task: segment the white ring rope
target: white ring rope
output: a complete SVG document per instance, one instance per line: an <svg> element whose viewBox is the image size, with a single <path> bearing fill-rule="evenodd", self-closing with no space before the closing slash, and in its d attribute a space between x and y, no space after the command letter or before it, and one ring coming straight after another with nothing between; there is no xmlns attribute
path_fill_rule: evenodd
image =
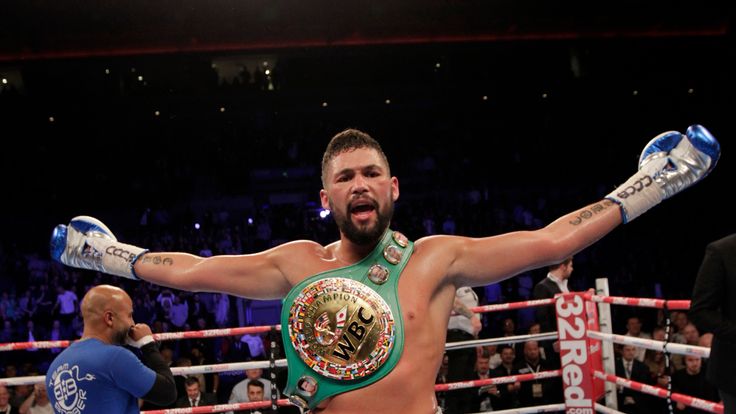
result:
<svg viewBox="0 0 736 414"><path fill-rule="evenodd" d="M488 413L501 414L530 414L535 413L556 412L565 410L565 403L559 403L558 404L554 404L535 406L512 409L493 411L489 411L474 413L472 414L484 414Z"/></svg>
<svg viewBox="0 0 736 414"><path fill-rule="evenodd" d="M256 368L261 368L265 369L272 368L269 360L207 365L187 367L175 367L171 368L173 375L189 375L220 372L228 372ZM481 345L514 343L523 342L530 340L548 340L557 338L557 332L550 333L486 339L458 342L450 343L446 344L446 349L450 350L466 348L470 348ZM0 385L14 386L19 385L28 385L44 382L46 376L31 376L27 377L4 378L0 379ZM275 367L287 367L286 359L275 360Z"/></svg>
<svg viewBox="0 0 736 414"><path fill-rule="evenodd" d="M604 405L597 403L595 403L595 407L596 411L597 411L604 414L625 414L625 413L615 410Z"/></svg>
<svg viewBox="0 0 736 414"><path fill-rule="evenodd" d="M615 383L620 386L658 397L664 399L668 398L668 392L666 389L651 385L619 377L596 370L594 376L605 381ZM679 402L689 406L713 413L720 414L724 414L724 408L723 404L705 400L683 394L675 393L671 393L669 397L672 401Z"/></svg>
<svg viewBox="0 0 736 414"><path fill-rule="evenodd" d="M592 330L588 330L588 337L595 339L619 344L628 345L664 352L668 352L673 354L688 355L706 358L710 357L710 348L703 347L684 344L673 343L635 337L622 335L608 334Z"/></svg>
<svg viewBox="0 0 736 414"><path fill-rule="evenodd" d="M454 350L486 345L499 345L525 342L530 341L537 341L554 340L558 339L558 332L550 332L548 333L533 334L513 336L482 339L446 343L445 348L447 350Z"/></svg>

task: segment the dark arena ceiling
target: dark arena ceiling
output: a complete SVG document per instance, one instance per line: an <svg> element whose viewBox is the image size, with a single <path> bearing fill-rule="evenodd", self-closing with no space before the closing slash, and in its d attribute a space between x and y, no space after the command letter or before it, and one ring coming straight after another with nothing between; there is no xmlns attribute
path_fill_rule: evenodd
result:
<svg viewBox="0 0 736 414"><path fill-rule="evenodd" d="M403 0L399 1L375 0L344 1L334 0L289 1L259 0L174 0L84 1L10 0L2 3L2 24L0 28L0 62L41 59L195 52L233 52L344 45L393 44L571 39L716 36L724 36L729 32L733 13L733 3L688 0L672 1L639 1L629 0L612 2L525 0Z"/></svg>

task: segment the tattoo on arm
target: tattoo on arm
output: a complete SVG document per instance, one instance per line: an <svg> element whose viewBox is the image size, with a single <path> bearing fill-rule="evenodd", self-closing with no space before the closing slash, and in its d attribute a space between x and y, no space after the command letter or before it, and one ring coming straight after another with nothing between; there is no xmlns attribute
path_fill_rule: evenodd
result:
<svg viewBox="0 0 736 414"><path fill-rule="evenodd" d="M613 201L606 199L598 203L594 204L587 208L582 210L577 213L576 217L569 221L570 225L576 226L581 224L585 221L606 210L611 207L616 205Z"/></svg>
<svg viewBox="0 0 736 414"><path fill-rule="evenodd" d="M148 254L142 257L142 263L150 263L156 265L173 265L173 258L157 255L152 255Z"/></svg>

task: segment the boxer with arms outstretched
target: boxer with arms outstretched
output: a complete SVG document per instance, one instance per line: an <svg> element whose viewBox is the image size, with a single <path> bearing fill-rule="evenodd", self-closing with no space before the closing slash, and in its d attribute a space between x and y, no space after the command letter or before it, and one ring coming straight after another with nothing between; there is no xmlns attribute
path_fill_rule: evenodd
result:
<svg viewBox="0 0 736 414"><path fill-rule="evenodd" d="M61 263L189 291L216 291L253 299L285 298L281 321L289 368L289 378L285 392L294 403L324 414L396 413L430 414L438 411L433 384L444 353L446 331L457 288L495 283L531 269L556 263L579 252L617 227L705 177L713 169L720 155L719 144L704 127L693 124L686 133L666 132L652 139L641 154L638 172L604 199L563 216L540 230L515 232L484 238L437 235L411 242L400 233L389 229L395 201L399 198L399 181L392 174L386 157L378 143L367 134L350 128L332 138L323 156L321 205L332 212L340 232L340 240L326 246L304 240L290 242L256 254L203 257L185 253L159 253L119 242L101 221L85 216L75 217L68 226L58 225L52 236L52 255Z"/></svg>

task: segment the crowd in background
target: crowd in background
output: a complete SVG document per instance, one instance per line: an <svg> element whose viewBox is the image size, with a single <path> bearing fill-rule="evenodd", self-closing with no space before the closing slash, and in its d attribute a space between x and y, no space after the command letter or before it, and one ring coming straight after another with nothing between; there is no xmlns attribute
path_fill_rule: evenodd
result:
<svg viewBox="0 0 736 414"><path fill-rule="evenodd" d="M154 332L171 332L254 325L250 312L256 303L224 294L187 292L63 266L49 259L44 252L22 252L9 248L3 256L3 290L0 300L0 343L48 340L72 340L81 337L83 325L79 313L79 301L90 287L104 283L122 286L134 300L134 321L149 324ZM258 251L299 236L328 242L336 230L330 217L323 218L311 211L300 213L296 207L281 205L238 214L226 211L208 213L194 225L162 210L144 210L134 229L126 229L131 241L158 251L186 251L205 256L220 254L238 254ZM267 335L246 335L233 337L162 342L163 353L173 367L267 359L270 354L270 340ZM420 215L400 204L393 225L416 237L438 233L456 234L477 226L481 215L477 208L454 211L443 209L436 213L424 203ZM546 369L555 367L559 360L543 358L545 348L535 343L507 347L482 347L478 349L478 372L494 369L496 374L518 372L533 361ZM50 362L62 348L0 352L0 375L6 377L44 374ZM482 304L530 299L533 284L544 276L543 272L532 271L494 285L475 288ZM540 330L532 310L485 314L480 338L512 335ZM501 392L496 388L483 388L478 396L478 407L513 407L559 400L561 388L553 379L543 399L537 398L523 384L505 389L506 400L497 400L488 393ZM510 204L508 209L488 208L495 220L494 232L531 229L542 225L541 211ZM662 338L663 313L632 314L630 309L613 310L622 325L616 326L618 332L638 336ZM202 375L200 381L203 390L215 396L220 403L240 401L233 390L238 383L249 378L244 372ZM570 281L571 290L584 290L593 286L595 274L590 273L596 249L592 248L576 256L576 275ZM613 294L650 297L658 292L654 282L648 286L632 282L634 275L624 278L617 276L611 281ZM673 315L674 342L699 344L699 335L693 325L688 323L686 313ZM637 350L637 361L647 364L648 374L644 382L655 383L664 376L662 355ZM14 403L21 404L34 388L20 386L10 392ZM258 322L277 324L279 308L273 308L271 313ZM683 369L688 365L676 357L672 367ZM185 393L184 380L180 378L180 396ZM471 200L469 205L483 205L482 200ZM644 403L648 407L655 403L648 399ZM441 370L437 382L443 381ZM283 371L278 378L285 380Z"/></svg>
<svg viewBox="0 0 736 414"><path fill-rule="evenodd" d="M318 206L320 156L329 138L346 127L362 128L380 141L402 186L392 225L412 239L434 234L455 234L476 237L540 228L565 213L600 199L634 171L640 149L653 135L700 121L716 134L730 127L729 65L717 63L727 55L706 39L689 43L619 41L591 48L577 43L438 47L423 49L390 48L333 50L311 55L285 51L266 68L261 62L225 77L210 56L62 60L18 65L23 82L0 85L1 135L18 147L0 154L7 214L0 246L0 343L79 338L80 334L79 301L90 287L105 282L123 287L134 300L135 319L160 332L278 323L277 306L266 317L252 318L257 303L221 294L185 292L61 266L49 259L47 241L53 227L81 213L100 217L122 241L157 251L182 251L202 255L253 253L297 238L329 243L339 237L335 225ZM677 299L689 297L705 243L728 231L734 216L719 213L720 205L708 195L731 184L728 164L723 162L703 184L575 255L576 272L569 289L580 291L593 287L595 278L609 278L612 295ZM264 335L163 342L163 351L174 367L267 358L270 342ZM481 304L530 299L534 284L545 276L545 270L533 270L491 286L475 288ZM42 374L59 349L0 352L0 377ZM481 338L527 332L535 326L533 313L513 312L485 315ZM478 360L509 372L546 348L532 345L478 350ZM227 403L245 372L200 377L201 388ZM614 309L615 332L627 333L629 317L638 316L642 332L660 335L661 315ZM512 399L484 401L495 409L527 403L520 387ZM708 54L710 65L671 65L689 54ZM33 386L12 388L8 396L17 407L33 393ZM663 378L650 367L661 363L662 355L643 355L650 366L648 382ZM676 334L689 338L687 324L676 323ZM188 386L181 379L179 396Z"/></svg>

